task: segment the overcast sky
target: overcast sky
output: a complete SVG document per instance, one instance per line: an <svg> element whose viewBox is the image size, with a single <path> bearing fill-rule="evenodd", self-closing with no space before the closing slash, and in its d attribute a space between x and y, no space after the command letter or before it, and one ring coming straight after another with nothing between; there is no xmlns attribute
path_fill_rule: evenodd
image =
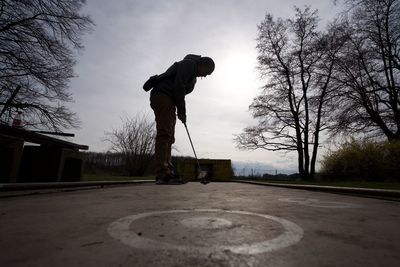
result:
<svg viewBox="0 0 400 267"><path fill-rule="evenodd" d="M229 159L246 162L258 162L261 169L297 170L295 155L264 151L238 151L233 141L233 135L241 132L244 127L255 123L248 111L249 106L263 84L256 69L256 48L257 26L268 12L275 17L287 18L293 16L293 6L303 7L308 4L314 9L318 9L322 25L332 18L339 9L331 0L154 0L88 0L82 12L90 15L96 25L93 32L84 36L84 49L78 55L75 70L77 77L71 81L71 90L75 101L72 105L72 109L77 112L82 122L81 129L75 131L76 135L74 141L89 145L91 151L107 151L110 145L104 141L105 132L121 126L120 117L146 113L152 121L154 116L149 105L149 94L143 91L142 86L149 76L163 72L174 62L180 60L188 53L212 57L217 65L212 75L198 81L194 91L186 96L187 122L198 156L202 158ZM187 135L182 124L178 121L176 127L176 155L193 156Z"/></svg>

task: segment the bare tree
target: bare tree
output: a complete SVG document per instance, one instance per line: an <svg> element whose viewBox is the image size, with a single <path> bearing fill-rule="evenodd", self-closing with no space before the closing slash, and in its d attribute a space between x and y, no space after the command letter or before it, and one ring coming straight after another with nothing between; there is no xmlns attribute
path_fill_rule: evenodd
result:
<svg viewBox="0 0 400 267"><path fill-rule="evenodd" d="M154 122L149 122L148 116L139 114L132 118L126 117L121 119L122 125L120 129L114 129L110 132L106 133L107 137L107 141L111 143L111 151L120 153L124 156L125 162L126 170L130 176L143 176L152 159L154 153L155 137L156 134Z"/></svg>
<svg viewBox="0 0 400 267"><path fill-rule="evenodd" d="M400 140L400 0L347 0L349 8L344 17L347 27L348 41L338 63L339 67L334 79L342 84L340 107L336 115L337 125L337 132L348 132L363 133L368 136L379 137L385 136L389 140Z"/></svg>
<svg viewBox="0 0 400 267"><path fill-rule="evenodd" d="M260 95L256 97L250 107L254 117L259 120L258 125L245 128L243 133L234 138L240 149L265 149L271 151L296 151L298 156L298 170L303 179L313 179L315 172L315 166L319 144L320 133L328 128L330 120L323 120L329 116L332 105L328 105L334 88L331 84L331 77L334 67L335 58L342 44L341 38L337 38L341 31L339 25L332 25L329 31L324 34L317 31L318 21L317 12L306 8L302 10L296 8L296 15L294 19L280 19L274 20L271 15L267 15L264 21L258 26L259 34L257 41L259 70L268 81Z"/></svg>
<svg viewBox="0 0 400 267"><path fill-rule="evenodd" d="M3 113L13 116L18 109L24 112L24 120L28 126L50 128L54 129L76 127L79 122L75 113L71 112L64 104L72 100L71 95L68 91L68 80L73 77L73 71L75 51L82 48L81 38L82 34L90 30L93 23L89 17L78 13L86 0L69 0L65 1L51 0L1 0L0 5L0 105L5 105L12 95L16 87L22 86L9 107L9 112ZM4 122L5 118L0 118Z"/></svg>

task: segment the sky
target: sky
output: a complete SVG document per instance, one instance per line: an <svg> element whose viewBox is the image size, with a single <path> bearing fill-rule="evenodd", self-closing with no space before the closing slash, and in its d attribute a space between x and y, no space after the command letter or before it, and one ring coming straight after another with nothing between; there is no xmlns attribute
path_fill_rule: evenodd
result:
<svg viewBox="0 0 400 267"><path fill-rule="evenodd" d="M81 12L90 16L95 24L92 32L83 36L84 49L78 52L75 70L76 77L71 80L70 89L74 99L70 109L77 113L82 123L80 129L74 130L75 135L74 142L89 145L90 151L105 152L111 147L105 140L105 133L122 126L121 117L133 117L139 114L147 114L150 121L155 119L149 104L149 93L142 90L142 85L150 76L164 72L168 67L188 54L196 54L213 58L216 65L214 73L203 79L199 78L193 92L186 96L187 123L197 154L200 158L231 159L236 169L257 168L261 171L296 172L296 154L264 151L266 150L242 151L237 149L233 140L235 134L240 134L245 127L256 124L248 108L264 83L257 70L257 52L256 48L257 26L268 13L276 17L288 18L294 15L294 6L301 7L308 5L318 10L322 26L340 10L333 0L196 0L120 0L116 1L100 0L88 0ZM177 120L175 149L172 154L183 156L194 156L184 126Z"/></svg>

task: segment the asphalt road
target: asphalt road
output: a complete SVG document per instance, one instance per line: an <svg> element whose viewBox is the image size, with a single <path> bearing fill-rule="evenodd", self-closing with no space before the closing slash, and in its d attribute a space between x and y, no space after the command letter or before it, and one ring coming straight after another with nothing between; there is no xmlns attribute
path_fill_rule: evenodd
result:
<svg viewBox="0 0 400 267"><path fill-rule="evenodd" d="M0 198L0 266L220 266L400 266L400 202L339 195L327 193L236 183L212 183L206 186L195 182L183 185L159 186L148 184L62 192L53 191L48 193Z"/></svg>

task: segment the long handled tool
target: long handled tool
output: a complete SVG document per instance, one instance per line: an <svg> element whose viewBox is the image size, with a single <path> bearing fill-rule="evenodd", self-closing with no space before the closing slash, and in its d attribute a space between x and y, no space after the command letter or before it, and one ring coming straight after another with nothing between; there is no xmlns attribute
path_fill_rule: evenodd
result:
<svg viewBox="0 0 400 267"><path fill-rule="evenodd" d="M193 145L192 140L187 127L186 123L184 123L185 128L189 138L190 143L194 153L197 163L198 170L198 174L197 179L200 179L200 181L202 184L206 184L210 182L209 181L207 178L208 175L207 171L202 171L200 165L197 155L195 151L195 149Z"/></svg>

